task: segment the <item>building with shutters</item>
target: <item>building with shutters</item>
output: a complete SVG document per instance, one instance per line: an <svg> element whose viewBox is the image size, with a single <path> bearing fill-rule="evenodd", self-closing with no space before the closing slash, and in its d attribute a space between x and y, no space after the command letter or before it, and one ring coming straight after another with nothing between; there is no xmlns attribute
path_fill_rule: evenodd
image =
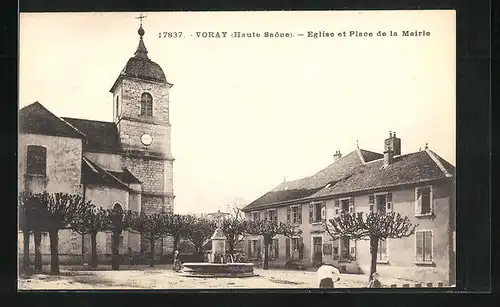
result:
<svg viewBox="0 0 500 307"><path fill-rule="evenodd" d="M145 32L141 25L138 31L139 43L136 51L119 74L110 91L113 103L112 118L107 122L75 118L59 117L37 102L22 108L19 112L19 191L77 194L99 206L108 209L115 207L138 212L157 213L162 212L173 213L174 207L173 180L173 158L171 152L171 127L169 119L169 92L172 85L167 80L161 67L150 59L143 40ZM69 230L61 230L59 234L59 248L61 262L80 262L82 256L88 259L90 255L90 237L80 235ZM147 239L141 242L139 234L123 232L120 241L120 254L130 251L148 250ZM99 232L97 246L99 258L108 259L111 254L111 234ZM172 239L166 239L158 243L157 250L172 253ZM42 240L42 251L44 262L50 253L48 235L43 235ZM19 237L19 253L22 253L22 236ZM30 246L30 251L34 252L34 247Z"/></svg>
<svg viewBox="0 0 500 307"><path fill-rule="evenodd" d="M380 243L377 258L377 271L382 275L405 277L428 281L444 281L453 284L455 279L455 167L428 148L417 152L401 154L401 139L391 133L384 143L384 150L382 154L358 148L343 157L338 150L334 156L334 162L326 168L311 176L292 181L284 182L252 202L242 209L249 220L268 219L295 224L303 231L301 237L294 238L276 237L270 250L271 266L283 266L297 249L304 264L314 266L329 257L341 271L354 273L369 272L370 266L369 241L355 241L347 239L332 240L324 230L322 223L343 211L354 212L393 211L409 217L413 224L418 224L415 234L410 237L401 239L389 239ZM247 237L247 254L250 259L260 260L263 245L260 237Z"/></svg>

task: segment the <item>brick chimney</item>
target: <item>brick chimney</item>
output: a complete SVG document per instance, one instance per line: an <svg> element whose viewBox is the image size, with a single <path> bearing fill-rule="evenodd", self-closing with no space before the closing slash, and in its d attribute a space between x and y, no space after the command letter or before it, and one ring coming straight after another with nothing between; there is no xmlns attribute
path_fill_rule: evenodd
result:
<svg viewBox="0 0 500 307"><path fill-rule="evenodd" d="M384 168L393 162L394 155L400 155L401 153L401 141L400 139L396 137L396 132L392 133L390 130L389 134L389 138L386 139L384 143Z"/></svg>
<svg viewBox="0 0 500 307"><path fill-rule="evenodd" d="M342 155L340 151L341 150L337 150L334 155L334 162L338 161L342 156Z"/></svg>
<svg viewBox="0 0 500 307"><path fill-rule="evenodd" d="M386 139L384 145L384 152L390 150L388 149L392 149L394 155L401 155L401 139L397 138L396 136L396 132L391 132L390 130L389 134L389 138Z"/></svg>

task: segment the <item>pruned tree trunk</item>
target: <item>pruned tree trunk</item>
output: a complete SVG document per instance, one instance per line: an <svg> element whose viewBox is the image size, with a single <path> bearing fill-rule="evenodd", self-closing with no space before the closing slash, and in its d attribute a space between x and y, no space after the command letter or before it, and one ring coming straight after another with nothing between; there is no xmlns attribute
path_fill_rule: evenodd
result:
<svg viewBox="0 0 500 307"><path fill-rule="evenodd" d="M265 242L264 245L264 259L263 268L264 270L268 270L268 261L269 263L268 255L268 251L269 243Z"/></svg>
<svg viewBox="0 0 500 307"><path fill-rule="evenodd" d="M82 266L85 262L85 234L81 234L81 252L82 258L81 257Z"/></svg>
<svg viewBox="0 0 500 307"><path fill-rule="evenodd" d="M376 272L377 260L378 247L379 239L376 237L370 237L370 247L371 261L370 272L369 281L373 280L372 279L373 274Z"/></svg>
<svg viewBox="0 0 500 307"><path fill-rule="evenodd" d="M150 238L150 267L154 267L155 255L155 240L152 238Z"/></svg>
<svg viewBox="0 0 500 307"><path fill-rule="evenodd" d="M178 245L180 241L180 237L178 236L173 236L173 250L172 254L173 253L178 249Z"/></svg>
<svg viewBox="0 0 500 307"><path fill-rule="evenodd" d="M97 268L98 261L97 256L97 233L91 233L91 267L96 268Z"/></svg>
<svg viewBox="0 0 500 307"><path fill-rule="evenodd" d="M229 253L229 255L233 255L234 253L234 249L235 241L231 239L227 241L228 245Z"/></svg>
<svg viewBox="0 0 500 307"><path fill-rule="evenodd" d="M51 260L51 269L50 271L52 275L59 275L60 273L59 269L58 240L58 230L50 230L49 233L50 242Z"/></svg>
<svg viewBox="0 0 500 307"><path fill-rule="evenodd" d="M29 257L30 255L29 245L30 241L30 231L28 230L23 230L23 263L22 261L23 268L27 269L29 267L30 263Z"/></svg>
<svg viewBox="0 0 500 307"><path fill-rule="evenodd" d="M119 270L119 240L120 232L113 232L111 236L112 240L111 248L112 250L112 270Z"/></svg>
<svg viewBox="0 0 500 307"><path fill-rule="evenodd" d="M34 233L35 256L35 273L41 273L42 271L42 264L41 245L41 236L42 238L41 230L35 230Z"/></svg>

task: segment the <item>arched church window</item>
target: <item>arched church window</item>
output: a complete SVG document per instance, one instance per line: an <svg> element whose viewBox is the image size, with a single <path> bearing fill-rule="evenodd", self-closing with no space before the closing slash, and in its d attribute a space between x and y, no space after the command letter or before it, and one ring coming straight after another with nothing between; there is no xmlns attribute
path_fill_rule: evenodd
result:
<svg viewBox="0 0 500 307"><path fill-rule="evenodd" d="M118 117L119 115L119 96L116 96L116 107L115 105L116 110L115 117Z"/></svg>
<svg viewBox="0 0 500 307"><path fill-rule="evenodd" d="M152 96L148 93L143 93L141 96L141 116L153 116L153 105Z"/></svg>

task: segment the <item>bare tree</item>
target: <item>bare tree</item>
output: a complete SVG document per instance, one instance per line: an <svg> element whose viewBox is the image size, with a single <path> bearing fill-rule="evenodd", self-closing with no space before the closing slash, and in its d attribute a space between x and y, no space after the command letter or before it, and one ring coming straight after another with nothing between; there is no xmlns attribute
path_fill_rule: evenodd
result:
<svg viewBox="0 0 500 307"><path fill-rule="evenodd" d="M113 209L107 209L107 216L108 218L105 225L104 230L111 230L111 241L112 263L112 270L119 270L120 258L119 250L120 242L120 236L124 230L128 229L131 222L134 218L134 214L131 210L124 211L119 204L115 204Z"/></svg>
<svg viewBox="0 0 500 307"><path fill-rule="evenodd" d="M370 240L371 266L369 280L371 280L373 275L376 271L378 247L379 241L389 239L397 239L414 235L415 229L418 225L412 225L408 217L403 217L398 213L392 212L388 213L382 212L371 212L364 216L362 212L356 213L352 213L342 212L340 215L330 220L324 224L326 230L334 240L344 237L347 237L353 240Z"/></svg>
<svg viewBox="0 0 500 307"><path fill-rule="evenodd" d="M273 238L277 235L282 233L282 228L276 222L265 219L261 219L263 220L249 221L248 220L247 233L251 235L256 235L263 236L264 250L264 260L263 269L267 270L268 268L269 254L268 256L269 251L269 247L272 243Z"/></svg>
<svg viewBox="0 0 500 307"><path fill-rule="evenodd" d="M70 225L71 229L83 236L89 234L91 239L91 267L96 268L97 266L97 234L105 229L109 219L108 212L101 207L90 206L86 211L79 215L71 221ZM84 244L82 239L82 258L83 256L83 248Z"/></svg>
<svg viewBox="0 0 500 307"><path fill-rule="evenodd" d="M59 255L58 236L59 230L69 228L70 223L81 214L83 214L92 204L89 202L85 202L81 196L62 193L49 194L45 192L43 193L34 195L37 200L37 217L41 222L41 228L46 229L49 234L50 239L51 261L51 274L57 275L60 273L59 268Z"/></svg>
<svg viewBox="0 0 500 307"><path fill-rule="evenodd" d="M234 253L235 246L244 239L244 235L246 232L248 227L247 222L244 218L243 213L239 207L233 205L233 212L229 217L224 219L221 223L221 229L224 233L226 237L226 241L228 245L228 250L230 255L233 255Z"/></svg>
<svg viewBox="0 0 500 307"><path fill-rule="evenodd" d="M199 256L203 256L203 246L207 239L209 239L214 232L216 228L216 226L214 222L208 219L202 217L186 216L186 221L189 226L187 233L187 239L193 243L195 247L196 252Z"/></svg>
<svg viewBox="0 0 500 307"><path fill-rule="evenodd" d="M154 267L155 255L155 244L157 240L162 239L169 229L167 227L169 224L169 217L166 213L148 214L143 212L138 215L134 216L130 223L130 228L140 233L142 238L148 239L150 246L150 267Z"/></svg>
<svg viewBox="0 0 500 307"><path fill-rule="evenodd" d="M182 238L186 238L189 232L189 224L187 216L175 214L169 216L166 222L165 229L165 234L173 237L173 249L172 253L174 253L178 248L179 243Z"/></svg>

